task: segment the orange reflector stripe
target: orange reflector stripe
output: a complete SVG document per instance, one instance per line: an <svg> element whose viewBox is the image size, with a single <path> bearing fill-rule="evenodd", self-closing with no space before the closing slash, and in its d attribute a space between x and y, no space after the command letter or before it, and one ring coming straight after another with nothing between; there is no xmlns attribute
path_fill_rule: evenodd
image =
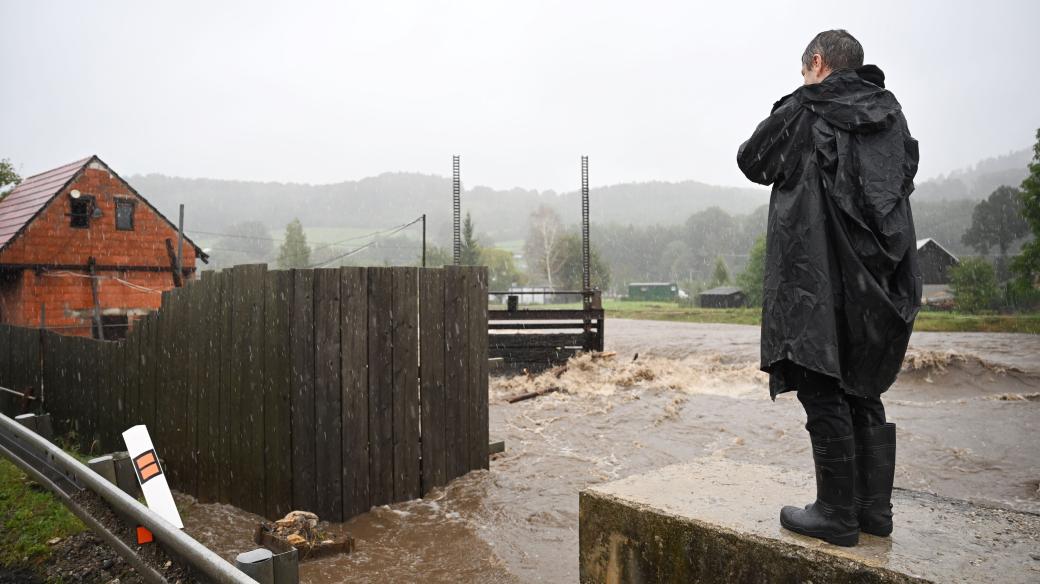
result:
<svg viewBox="0 0 1040 584"><path fill-rule="evenodd" d="M155 539L151 531L141 525L136 528L137 541L138 545L152 542Z"/></svg>
<svg viewBox="0 0 1040 584"><path fill-rule="evenodd" d="M149 451L140 456L135 462L138 466L138 468L143 470L145 467L155 462L154 452Z"/></svg>
<svg viewBox="0 0 1040 584"><path fill-rule="evenodd" d="M158 465L154 464L141 469L141 474L142 480L147 480L160 472Z"/></svg>

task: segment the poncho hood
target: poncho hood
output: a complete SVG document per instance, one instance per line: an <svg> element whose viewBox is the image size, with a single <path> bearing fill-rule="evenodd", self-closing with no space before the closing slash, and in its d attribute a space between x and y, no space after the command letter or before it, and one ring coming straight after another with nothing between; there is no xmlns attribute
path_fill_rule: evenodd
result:
<svg viewBox="0 0 1040 584"><path fill-rule="evenodd" d="M883 87L884 75L878 67L869 65L862 68L863 74L851 69L837 71L831 74L820 83L802 87L796 93L801 105L823 118L832 125L846 131L858 133L871 133L880 131L891 126L898 118L901 108L894 95ZM863 77L876 79L880 73L881 86L869 81Z"/></svg>

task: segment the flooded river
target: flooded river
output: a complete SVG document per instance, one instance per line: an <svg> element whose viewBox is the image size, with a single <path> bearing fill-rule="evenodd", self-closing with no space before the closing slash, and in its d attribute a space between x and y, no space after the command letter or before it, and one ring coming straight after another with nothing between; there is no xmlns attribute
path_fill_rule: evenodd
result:
<svg viewBox="0 0 1040 584"><path fill-rule="evenodd" d="M490 437L506 440L506 452L493 458L489 471L473 472L422 500L378 508L347 523L328 527L356 537L358 550L351 555L302 563L301 580L307 583L362 582L577 582L578 573L578 492L587 486L706 456L812 470L812 461L801 408L792 393L769 400L766 376L757 371L758 331L756 327L617 320L608 321L607 350L618 353L610 359L577 358L563 374L491 379ZM914 335L903 373L886 396L890 420L899 426L897 486L1032 512L1040 512L1040 454L1035 433L1040 424L1040 336L975 333L919 333ZM258 518L226 505L200 505L180 500L188 532L227 557L251 547L250 536ZM557 386L561 391L512 405L504 401L512 395Z"/></svg>

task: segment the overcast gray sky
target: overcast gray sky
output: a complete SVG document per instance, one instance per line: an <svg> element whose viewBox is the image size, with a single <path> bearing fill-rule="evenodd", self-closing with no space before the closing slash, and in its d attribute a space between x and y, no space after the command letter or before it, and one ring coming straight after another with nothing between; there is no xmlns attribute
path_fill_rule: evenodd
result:
<svg viewBox="0 0 1040 584"><path fill-rule="evenodd" d="M845 27L864 44L867 60L883 68L921 146L920 179L1031 145L1040 120L1040 34L1040 1L825 2L388 2L48 2L0 0L0 151L26 176L95 152L123 174L157 172L179 176L328 183L400 170L449 175L451 154L461 153L465 185L570 190L578 187L579 155L589 154L593 185L630 181L694 179L715 184L747 185L734 163L735 151L776 99L799 85L799 58L807 42L820 30Z"/></svg>

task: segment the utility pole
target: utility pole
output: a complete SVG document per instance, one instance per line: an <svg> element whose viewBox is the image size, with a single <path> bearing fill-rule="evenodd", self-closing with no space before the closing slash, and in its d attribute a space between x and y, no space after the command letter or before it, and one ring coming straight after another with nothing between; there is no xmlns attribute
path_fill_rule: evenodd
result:
<svg viewBox="0 0 1040 584"><path fill-rule="evenodd" d="M454 265L460 265L461 261L461 247L460 224L461 205L460 200L461 187L460 184L460 157L454 154L453 159L453 261Z"/></svg>
<svg viewBox="0 0 1040 584"><path fill-rule="evenodd" d="M179 276L183 277L183 236L184 214L184 204L179 204L178 236L176 263L176 269Z"/></svg>
<svg viewBox="0 0 1040 584"><path fill-rule="evenodd" d="M96 259L92 256L88 258L88 268L91 281L91 286L94 309L94 314L93 319L99 340L105 340L102 321L99 294L99 283L96 268Z"/></svg>
<svg viewBox="0 0 1040 584"><path fill-rule="evenodd" d="M422 216L422 259L421 266L425 268L426 266L426 255L427 247L426 238L427 218L425 212Z"/></svg>

